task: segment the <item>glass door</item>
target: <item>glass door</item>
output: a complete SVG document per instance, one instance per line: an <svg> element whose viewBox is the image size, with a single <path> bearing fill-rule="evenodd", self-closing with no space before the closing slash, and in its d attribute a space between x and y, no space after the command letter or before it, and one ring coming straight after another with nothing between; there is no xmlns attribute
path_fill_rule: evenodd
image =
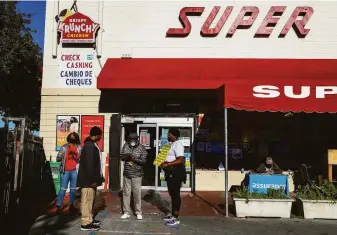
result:
<svg viewBox="0 0 337 235"><path fill-rule="evenodd" d="M156 187L156 179L157 171L156 166L152 165L157 155L157 125L155 124L138 124L137 127L137 132L139 136L140 144L144 145L146 147L148 154L146 164L144 167L144 174L143 178L142 187L144 189L155 189Z"/></svg>
<svg viewBox="0 0 337 235"><path fill-rule="evenodd" d="M184 148L185 168L186 166L187 178L186 183L182 187L181 191L191 191L193 183L193 158L194 157L192 153L193 151L193 142L194 130L193 125L183 124L171 124L165 125L161 124L158 127L158 150L157 154L159 153L162 146L168 143L167 135L170 128L178 128L180 131L180 136L179 141L183 144ZM157 179L158 183L156 188L161 191L167 191L167 184L164 177L164 171L160 168L158 168L157 173Z"/></svg>

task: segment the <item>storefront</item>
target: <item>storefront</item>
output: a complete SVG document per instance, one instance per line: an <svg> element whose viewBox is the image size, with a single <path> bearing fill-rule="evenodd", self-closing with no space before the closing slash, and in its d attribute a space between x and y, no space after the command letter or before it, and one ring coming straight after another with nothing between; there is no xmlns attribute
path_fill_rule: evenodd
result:
<svg viewBox="0 0 337 235"><path fill-rule="evenodd" d="M48 1L46 9L46 24L41 115L41 131L47 156L55 158L59 148L64 142L64 137L71 131L78 131L84 138L92 125L100 125L104 130L104 138L100 144L104 160L108 153L110 158L110 186L117 189L120 185L120 174L122 167L118 158L120 148L128 132L137 131L148 148L150 160L158 153L168 127L179 127L183 133L189 179L183 190L200 190L223 191L225 183L224 172L212 166L210 170L198 168L198 161L209 152L216 152L223 156L224 147L213 143L225 141L223 108L232 110L298 112L337 112L337 30L334 24L336 18L334 10L337 5L333 2L313 1L304 6L302 2L259 2L252 1L223 3L208 1L196 3L189 1L82 1L77 3L62 1ZM161 170L148 163L143 183L144 189L165 190L165 184L162 180ZM209 128L199 128L198 114L218 112L222 115L215 122L222 122L215 129L222 134L215 137L208 133ZM240 184L243 177L239 170L229 171L229 186ZM239 146L232 142L231 150L236 159L249 141L240 140ZM258 156L265 154L259 150ZM225 164L223 157L219 162Z"/></svg>

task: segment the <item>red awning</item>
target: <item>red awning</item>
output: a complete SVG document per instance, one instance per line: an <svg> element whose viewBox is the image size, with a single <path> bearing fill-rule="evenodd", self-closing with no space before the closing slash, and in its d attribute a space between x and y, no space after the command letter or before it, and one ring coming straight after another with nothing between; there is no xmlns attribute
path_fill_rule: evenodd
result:
<svg viewBox="0 0 337 235"><path fill-rule="evenodd" d="M324 112L337 112L337 60L321 59L182 59L166 59L153 58L149 59L108 59L99 75L97 85L99 89L216 89L225 85L224 106L228 108L263 111ZM263 97L270 93L274 98ZM256 87L258 86L269 86L267 87ZM302 96L298 96L302 91Z"/></svg>

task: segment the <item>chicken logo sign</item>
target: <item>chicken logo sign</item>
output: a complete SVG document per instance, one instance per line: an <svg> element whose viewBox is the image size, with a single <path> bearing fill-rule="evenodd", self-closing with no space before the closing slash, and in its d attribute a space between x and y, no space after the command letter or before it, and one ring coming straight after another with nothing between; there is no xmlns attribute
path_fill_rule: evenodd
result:
<svg viewBox="0 0 337 235"><path fill-rule="evenodd" d="M78 12L72 14L71 13L64 16L58 22L58 31L60 34L60 43L95 43L96 33L100 26L87 16L82 14Z"/></svg>

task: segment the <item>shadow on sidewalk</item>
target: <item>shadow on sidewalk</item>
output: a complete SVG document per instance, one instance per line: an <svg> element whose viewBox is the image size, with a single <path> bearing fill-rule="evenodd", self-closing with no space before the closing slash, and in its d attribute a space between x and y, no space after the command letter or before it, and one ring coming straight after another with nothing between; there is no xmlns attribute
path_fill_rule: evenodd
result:
<svg viewBox="0 0 337 235"><path fill-rule="evenodd" d="M170 202L163 198L160 194L155 192L154 190L150 190L144 195L143 200L145 201L152 204L152 205L157 207L159 211L163 212L165 214L171 213L170 212L171 205Z"/></svg>
<svg viewBox="0 0 337 235"><path fill-rule="evenodd" d="M225 209L226 204L225 203L224 192L207 192L201 191L203 192L195 192L194 195L214 209L218 212L223 215L225 215L226 212ZM234 215L235 213L235 207L231 197L231 193L229 193L229 198L228 202L229 202L228 206L228 210L230 215Z"/></svg>
<svg viewBox="0 0 337 235"><path fill-rule="evenodd" d="M68 212L70 206L65 206L60 213L56 213L56 208L55 203L53 203L46 214L41 216L36 220L34 224L30 230L29 235L41 235L47 234L64 235L70 233L64 232L68 229L77 225L79 230L80 222L78 221L80 218L80 213L74 214ZM93 213L95 217L100 211L105 210L106 204L105 197L106 193L104 192L98 191L96 197L93 209ZM78 191L76 200L73 205L80 211L80 207L81 201L80 194ZM67 194L64 204L68 204L67 203L69 196Z"/></svg>
<svg viewBox="0 0 337 235"><path fill-rule="evenodd" d="M29 235L42 235L46 234L61 235L65 235L70 233L65 232L67 229L73 227L73 221L77 220L80 216L79 214L75 214L77 215L66 213L68 214L58 214L55 213L51 214L43 215L36 220L34 225L31 230L30 229Z"/></svg>

